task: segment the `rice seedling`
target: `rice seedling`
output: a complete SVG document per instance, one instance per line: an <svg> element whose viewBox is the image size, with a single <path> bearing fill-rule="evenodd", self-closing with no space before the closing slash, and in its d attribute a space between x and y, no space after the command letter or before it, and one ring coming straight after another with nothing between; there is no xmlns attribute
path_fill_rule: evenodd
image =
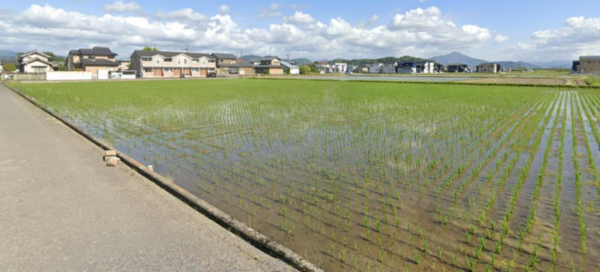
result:
<svg viewBox="0 0 600 272"><path fill-rule="evenodd" d="M456 253L465 255L467 268L485 260L486 240L494 258L502 256L506 237L517 235L520 244L539 232L537 218L553 212L550 258L540 258L537 253L522 251L518 261L528 269L564 265L556 255L560 246L572 247L573 240L577 240L581 254L596 255L599 241L596 236L587 236L587 225L597 222L584 208L590 188L588 180L598 185L596 195L600 200L600 188L595 149L599 140L600 95L592 90L491 86L303 81L251 80L224 81L138 82L34 84L13 83L15 87L97 137L107 139L119 149L146 164L155 165L159 174L170 175L173 181L226 212L295 250L306 252L306 244L326 253L310 256L328 271L338 271L350 267L360 271L385 270L406 258L444 270L459 269ZM579 238L560 240L564 218L578 218ZM430 236L439 231L449 240L439 244ZM585 271L595 269L588 263L576 263L576 267ZM572 191L574 211L564 205ZM427 258L429 247L433 247L437 258ZM578 160L577 150L585 154L585 160ZM484 268L494 269L493 261ZM336 266L328 260L340 260Z"/></svg>

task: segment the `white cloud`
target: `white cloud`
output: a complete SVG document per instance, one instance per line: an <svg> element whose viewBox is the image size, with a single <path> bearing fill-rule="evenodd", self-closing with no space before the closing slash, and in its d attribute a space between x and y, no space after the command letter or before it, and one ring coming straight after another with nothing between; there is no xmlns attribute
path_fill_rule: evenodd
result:
<svg viewBox="0 0 600 272"><path fill-rule="evenodd" d="M380 17L376 14L370 18L370 19L365 22L361 21L362 22L359 22L357 26L360 28L367 28L373 26L375 23L379 18Z"/></svg>
<svg viewBox="0 0 600 272"><path fill-rule="evenodd" d="M503 43L508 40L508 37L501 34L497 34L494 39L497 43Z"/></svg>
<svg viewBox="0 0 600 272"><path fill-rule="evenodd" d="M195 12L193 9L189 8L185 8L179 10L167 12L159 11L156 16L156 17L160 19L173 20L185 20L195 22L200 21L204 21L206 18L206 16L200 13Z"/></svg>
<svg viewBox="0 0 600 272"><path fill-rule="evenodd" d="M229 6L225 5L221 5L219 8L219 12L222 16L223 15L229 14L231 8Z"/></svg>
<svg viewBox="0 0 600 272"><path fill-rule="evenodd" d="M574 59L581 55L597 55L600 47L600 18L573 17L566 19L561 28L537 31L532 33L530 41L518 43L504 49L505 52L521 56L528 56L535 55L540 60L565 60Z"/></svg>
<svg viewBox="0 0 600 272"><path fill-rule="evenodd" d="M100 16L69 11L47 5L33 5L9 18L0 16L0 37L0 48L13 49L23 51L34 49L54 51L58 54L66 54L70 49L101 45L108 46L123 57L129 56L133 50L145 46L155 46L163 50L183 50L188 43L191 51L203 52L235 52L240 51L260 55L272 54L281 55L287 54L314 59L342 57L353 58L411 55L425 56L455 50L467 50L476 48L491 37L490 30L476 25L457 26L436 7L412 10L397 15L389 22L375 23L380 18L374 15L368 22L368 27L363 23L354 25L339 16L324 23L318 21L309 14L299 11L277 23L264 27L243 28L224 9L211 18L191 9L158 12L155 17L104 14Z"/></svg>
<svg viewBox="0 0 600 272"><path fill-rule="evenodd" d="M304 13L300 11L296 11L291 17L284 18L284 22L297 25L298 24L311 24L316 22L316 18L315 20L310 14Z"/></svg>
<svg viewBox="0 0 600 272"><path fill-rule="evenodd" d="M141 10L141 7L135 2L130 2L126 3L119 0L109 4L106 4L104 7L105 12L112 13L121 13L128 12L137 11Z"/></svg>

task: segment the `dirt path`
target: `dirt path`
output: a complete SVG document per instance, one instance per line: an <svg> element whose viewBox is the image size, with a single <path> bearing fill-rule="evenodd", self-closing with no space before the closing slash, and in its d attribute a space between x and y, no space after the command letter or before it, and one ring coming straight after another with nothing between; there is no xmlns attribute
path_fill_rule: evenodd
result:
<svg viewBox="0 0 600 272"><path fill-rule="evenodd" d="M105 167L101 159L102 151L53 118L9 90L4 85L0 85L0 246L0 271L56 271L109 270L138 271L142 270L213 271L294 271L288 265L265 254L221 227L123 165L113 168Z"/></svg>

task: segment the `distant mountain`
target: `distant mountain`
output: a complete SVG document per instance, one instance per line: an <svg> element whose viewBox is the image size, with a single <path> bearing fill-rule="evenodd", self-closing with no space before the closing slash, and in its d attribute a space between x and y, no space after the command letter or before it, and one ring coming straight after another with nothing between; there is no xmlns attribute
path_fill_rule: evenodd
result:
<svg viewBox="0 0 600 272"><path fill-rule="evenodd" d="M452 53L445 55L434 57L430 59L446 66L449 64L459 63L468 65L471 67L475 67L480 64L488 62L488 61L480 59L473 58L469 56L462 54L458 52L452 52Z"/></svg>
<svg viewBox="0 0 600 272"><path fill-rule="evenodd" d="M0 59L16 59L17 52L8 50L0 50Z"/></svg>
<svg viewBox="0 0 600 272"><path fill-rule="evenodd" d="M572 68L572 61L545 61L543 62L531 62L534 64L540 67L540 68L553 69L568 69Z"/></svg>
<svg viewBox="0 0 600 272"><path fill-rule="evenodd" d="M430 59L447 66L448 64L455 63L459 63L466 64L474 68L478 65L482 63L494 62L500 64L504 68L514 69L519 68L526 67L535 69L544 68L543 66L531 63L525 62L503 61L488 61L481 59L476 59L458 52L452 52L452 53L445 55L434 57Z"/></svg>
<svg viewBox="0 0 600 272"><path fill-rule="evenodd" d="M312 63L312 61L310 59L306 58L295 58L297 59L292 59L289 61L297 61L295 62L299 65L307 65Z"/></svg>
<svg viewBox="0 0 600 272"><path fill-rule="evenodd" d="M353 59L351 60L339 58L335 59L329 61L330 64L337 63L346 63L349 65L357 66L363 64L386 63L401 61L423 61L428 60L422 58L410 56L395 57L389 56L390 57L386 57L375 59Z"/></svg>
<svg viewBox="0 0 600 272"><path fill-rule="evenodd" d="M243 55L241 59L245 61L250 61L256 59L262 58L262 56L254 55Z"/></svg>
<svg viewBox="0 0 600 272"><path fill-rule="evenodd" d="M504 61L497 61L494 63L496 63L500 64L502 68L506 68L513 69L521 68L525 67L533 69L536 69L543 68L539 66L531 63L525 62Z"/></svg>

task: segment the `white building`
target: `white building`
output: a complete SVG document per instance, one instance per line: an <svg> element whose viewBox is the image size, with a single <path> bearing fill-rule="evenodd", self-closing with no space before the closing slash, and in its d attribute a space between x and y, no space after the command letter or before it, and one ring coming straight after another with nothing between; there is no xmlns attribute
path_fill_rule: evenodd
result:
<svg viewBox="0 0 600 272"><path fill-rule="evenodd" d="M298 75L299 73L299 66L293 65L285 61L280 61L281 65L289 69L290 75Z"/></svg>
<svg viewBox="0 0 600 272"><path fill-rule="evenodd" d="M34 50L26 53L24 53L20 56L18 60L19 64L19 71L23 73L41 73L52 72L54 69L54 65L50 61L51 57L43 53Z"/></svg>
<svg viewBox="0 0 600 272"><path fill-rule="evenodd" d="M369 69L369 73L381 73L382 68L383 64L381 63L376 63L374 64L370 64L368 65Z"/></svg>
<svg viewBox="0 0 600 272"><path fill-rule="evenodd" d="M347 70L348 72L348 67L347 63L334 63L333 67L333 71L339 73L346 73Z"/></svg>
<svg viewBox="0 0 600 272"><path fill-rule="evenodd" d="M380 73L388 74L392 74L397 73L396 67L397 69L397 63L395 62L392 63L385 63L381 66L381 70Z"/></svg>
<svg viewBox="0 0 600 272"><path fill-rule="evenodd" d="M397 62L397 73L407 74L426 73L439 73L438 69L441 69L441 65L437 65L437 68L435 62L427 61L406 61L402 62Z"/></svg>

